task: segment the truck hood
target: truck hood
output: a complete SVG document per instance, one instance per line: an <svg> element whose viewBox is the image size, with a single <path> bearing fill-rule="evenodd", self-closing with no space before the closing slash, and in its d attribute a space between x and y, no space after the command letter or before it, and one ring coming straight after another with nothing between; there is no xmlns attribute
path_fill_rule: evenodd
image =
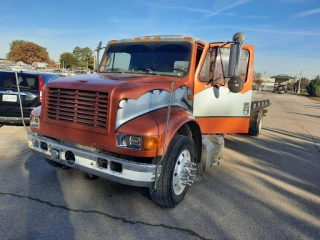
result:
<svg viewBox="0 0 320 240"><path fill-rule="evenodd" d="M151 83L168 81L169 80L173 81L176 78L165 76L161 76L141 74L113 73L114 74L110 73L106 74L95 74L79 75L61 78L48 83L47 82L47 87L67 88L74 89L78 89L98 91L105 91L109 92L113 89L118 86L129 82L132 83L137 83L141 82L146 83L146 82Z"/></svg>

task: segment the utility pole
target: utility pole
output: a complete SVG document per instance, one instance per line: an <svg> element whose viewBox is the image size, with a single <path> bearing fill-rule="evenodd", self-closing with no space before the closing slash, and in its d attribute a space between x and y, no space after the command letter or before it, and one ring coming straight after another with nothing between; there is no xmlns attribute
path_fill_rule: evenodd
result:
<svg viewBox="0 0 320 240"><path fill-rule="evenodd" d="M300 76L300 77L298 85L298 92L296 93L300 94L301 78L302 72L302 71L301 69Z"/></svg>

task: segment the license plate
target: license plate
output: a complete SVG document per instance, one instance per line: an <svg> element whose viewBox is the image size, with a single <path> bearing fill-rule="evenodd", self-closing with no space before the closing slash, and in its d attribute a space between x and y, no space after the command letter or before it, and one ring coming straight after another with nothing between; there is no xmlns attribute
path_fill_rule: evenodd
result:
<svg viewBox="0 0 320 240"><path fill-rule="evenodd" d="M17 102L17 95L3 95L2 97L2 101L11 102Z"/></svg>

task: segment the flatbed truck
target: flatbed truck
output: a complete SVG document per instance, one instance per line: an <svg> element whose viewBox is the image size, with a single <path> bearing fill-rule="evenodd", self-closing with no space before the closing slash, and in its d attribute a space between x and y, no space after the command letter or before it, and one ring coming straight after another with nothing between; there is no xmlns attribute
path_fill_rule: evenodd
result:
<svg viewBox="0 0 320 240"><path fill-rule="evenodd" d="M239 133L257 135L261 132L263 116L267 113L266 107L271 104L269 100L252 101L252 91L254 60L254 46L242 44L245 36L241 33L236 33L231 42L207 42L197 38L185 36L151 36L109 41L106 47L102 47L101 41L96 50L97 60L96 73L66 77L50 82L44 86L42 105L32 111L30 119L30 131L28 135L28 144L32 151L42 156L51 165L58 168L74 168L85 172L88 177L98 176L124 184L149 188L151 199L157 204L164 207L174 207L182 201L191 185L201 178L202 174L212 166L218 164L223 156L224 134ZM105 49L100 61L99 52Z"/></svg>

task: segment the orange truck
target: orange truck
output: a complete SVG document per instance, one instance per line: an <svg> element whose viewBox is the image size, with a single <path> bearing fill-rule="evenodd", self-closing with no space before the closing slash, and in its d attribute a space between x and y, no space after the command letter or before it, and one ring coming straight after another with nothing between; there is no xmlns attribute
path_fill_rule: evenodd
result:
<svg viewBox="0 0 320 240"><path fill-rule="evenodd" d="M57 79L44 85L42 105L31 112L30 129L28 136L28 145L36 153L41 155L50 165L60 168L75 168L85 172L86 176L93 178L97 176L124 184L149 188L152 201L163 207L173 207L182 201L189 187L211 166L220 162L224 145L223 133L249 133L257 136L261 131L263 115L268 111L264 109L271 104L269 100L259 101L252 101L252 93L254 54L254 46L243 44L244 34L236 33L231 42L206 42L198 38L181 36L155 36L116 40L111 40L106 47L101 47L101 41L97 49L97 65L96 74L80 75ZM105 49L100 62L99 53L101 49Z"/></svg>

